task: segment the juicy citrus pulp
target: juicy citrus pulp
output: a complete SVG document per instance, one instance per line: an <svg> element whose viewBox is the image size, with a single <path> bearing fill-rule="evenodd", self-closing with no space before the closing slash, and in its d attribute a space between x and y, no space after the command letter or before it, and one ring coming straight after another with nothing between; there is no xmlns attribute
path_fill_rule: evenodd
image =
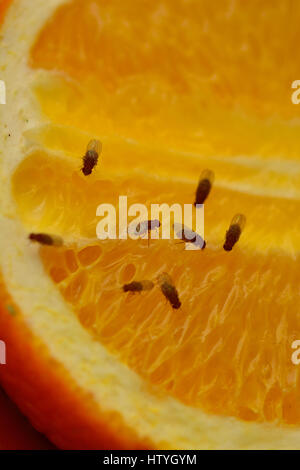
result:
<svg viewBox="0 0 300 470"><path fill-rule="evenodd" d="M36 331L65 315L72 323L72 338L62 340L63 329L52 327L56 337L54 351L60 342L72 342L72 349L62 350L67 367L74 363L75 339L84 336L84 344L90 344L91 361L97 368L97 360L91 350L102 345L121 369L116 369L125 376L125 366L135 373L127 380L140 380L146 390L161 405L175 399L179 420L187 421L188 412L198 412L204 434L215 415L234 417L242 421L271 422L275 435L282 424L299 424L298 369L291 361L291 345L299 333L299 289L297 285L300 240L297 228L299 201L298 125L291 120L298 114L291 103L289 86L296 72L292 54L287 53L298 33L294 11L279 2L262 7L259 3L228 2L224 10L216 9L210 1L165 1L158 6L149 2L74 1L58 8L34 42L28 61L33 104L41 106L37 119L22 115L23 153L5 167L3 174L10 178L13 202L4 204L3 215L20 219L16 234L23 238L26 231L47 231L63 235L66 247L56 249L43 247L38 253L21 241L21 263L29 263L34 283L45 268L47 275L38 284L39 305L23 291L25 312L31 301L39 306L41 318L36 324L30 316ZM205 233L208 247L202 252L186 252L172 241L141 241L123 240L99 242L95 238L97 206L103 202L117 204L119 195L127 195L130 203L192 203L198 178L203 168L212 168L217 178L205 208ZM154 279L163 271L170 273L178 290L182 307L177 312L171 309L157 288L140 295L123 294L121 286L130 280ZM103 141L103 152L91 177L85 179L79 170L87 142L94 137ZM234 250L226 254L222 248L226 230L234 213L246 213L247 226ZM4 264L5 273L15 272L19 281L26 270L16 262L18 269ZM55 305L46 316L41 305L48 305L49 291L55 294ZM265 432L264 424L255 429L247 424L244 433ZM84 371L86 354L76 353ZM177 446L175 433L165 441ZM80 321L77 335L73 334L77 317ZM215 438L219 444L225 435L221 431ZM284 54L286 67L278 67ZM280 39L265 43L268 36ZM13 284L10 280L9 290L14 294ZM286 35L286 24L293 33Z"/></svg>

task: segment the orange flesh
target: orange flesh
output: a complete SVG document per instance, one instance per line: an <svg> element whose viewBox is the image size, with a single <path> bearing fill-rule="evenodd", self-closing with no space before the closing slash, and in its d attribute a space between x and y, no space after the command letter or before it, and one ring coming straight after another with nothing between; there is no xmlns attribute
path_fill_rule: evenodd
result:
<svg viewBox="0 0 300 470"><path fill-rule="evenodd" d="M295 424L300 422L298 369L291 361L291 344L300 335L299 246L297 219L299 209L298 128L288 121L298 114L290 99L290 84L297 76L297 67L292 52L300 34L297 23L296 2L292 8L281 2L241 2L232 10L228 1L226 15L210 1L164 1L159 8L151 2L76 1L60 10L44 29L32 51L32 67L64 72L63 77L54 71L50 79L37 84L36 92L44 113L56 125L66 125L70 128L44 129L39 137L53 153L37 150L22 161L13 178L13 190L21 218L29 231L38 230L61 234L67 239L89 238L90 242L73 242L64 248L43 247L40 251L45 268L86 329L159 392L170 394L185 403L215 413L252 421L272 421ZM128 203L193 203L198 176L205 167L216 173L216 182L207 202L205 212L206 250L199 252L187 252L173 241L152 240L148 249L147 241L122 240L101 242L96 240L96 208L101 202L117 204L119 195L128 195ZM144 279L154 280L163 270L172 275L183 307L175 311L165 300L158 286L140 295L124 294L121 289L123 283ZM84 151L82 131L103 139L103 154L92 177L86 178L79 172ZM234 213L246 214L247 224L239 242L229 254L222 249L225 234ZM67 158L52 154L63 150Z"/></svg>

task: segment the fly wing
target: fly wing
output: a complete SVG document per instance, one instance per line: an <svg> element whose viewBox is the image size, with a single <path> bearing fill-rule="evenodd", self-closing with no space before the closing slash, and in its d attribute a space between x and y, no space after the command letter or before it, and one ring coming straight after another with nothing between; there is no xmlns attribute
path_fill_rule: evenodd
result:
<svg viewBox="0 0 300 470"><path fill-rule="evenodd" d="M197 236L196 232L195 232L192 230L186 227L184 227L184 235L186 239L191 240L195 240L195 239Z"/></svg>
<svg viewBox="0 0 300 470"><path fill-rule="evenodd" d="M157 219L153 219L155 220L151 220L150 223L150 229L153 230L160 227L160 221Z"/></svg>
<svg viewBox="0 0 300 470"><path fill-rule="evenodd" d="M128 227L128 234L132 236L139 237L140 235L144 235L148 230L147 231L148 226L148 222L146 221L142 221L138 223L134 222L130 223Z"/></svg>
<svg viewBox="0 0 300 470"><path fill-rule="evenodd" d="M176 221L173 225L174 232L176 236L177 239L182 239L182 233L184 228L183 224L177 222Z"/></svg>
<svg viewBox="0 0 300 470"><path fill-rule="evenodd" d="M90 140L87 146L87 152L91 151L94 152L99 156L102 150L102 143L97 139L94 139Z"/></svg>
<svg viewBox="0 0 300 470"><path fill-rule="evenodd" d="M195 240L194 245L198 247L200 249L202 249L205 243L204 239L198 234L196 234L196 242Z"/></svg>
<svg viewBox="0 0 300 470"><path fill-rule="evenodd" d="M178 223L174 223L173 225L175 233L177 238L182 239L184 238L188 240L193 240L198 235L194 231L187 227L182 224Z"/></svg>
<svg viewBox="0 0 300 470"><path fill-rule="evenodd" d="M139 232L137 230L137 224L135 223L130 223L128 226L127 230L129 235L132 236L138 236Z"/></svg>

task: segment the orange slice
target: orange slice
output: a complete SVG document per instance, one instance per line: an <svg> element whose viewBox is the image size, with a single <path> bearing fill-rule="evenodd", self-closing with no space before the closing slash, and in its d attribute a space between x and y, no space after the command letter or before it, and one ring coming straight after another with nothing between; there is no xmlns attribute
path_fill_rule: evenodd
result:
<svg viewBox="0 0 300 470"><path fill-rule="evenodd" d="M150 2L89 0L36 0L35 10L24 0L11 3L2 26L1 76L8 83L7 105L2 106L1 213L1 296L0 333L7 346L8 364L0 368L1 382L35 426L62 448L300 448L299 368L292 360L292 344L300 336L299 249L298 221L300 186L298 107L291 103L291 83L298 75L292 51L299 34L296 21L299 7L295 2L270 4L230 2L218 9L208 0ZM205 251L186 251L172 240L116 240L101 241L96 238L97 208L100 203L118 204L119 195L127 195L129 204L193 203L198 179L203 169L210 168L217 177L205 206ZM79 169L89 140L99 139L104 147L94 172L86 178ZM231 252L223 251L224 237L233 215L246 214L247 226ZM155 281L165 271L175 284L182 307L173 310ZM39 246L28 241L29 232L54 233L64 239L63 247ZM123 284L142 280L154 280L155 287L139 294L123 293Z"/></svg>

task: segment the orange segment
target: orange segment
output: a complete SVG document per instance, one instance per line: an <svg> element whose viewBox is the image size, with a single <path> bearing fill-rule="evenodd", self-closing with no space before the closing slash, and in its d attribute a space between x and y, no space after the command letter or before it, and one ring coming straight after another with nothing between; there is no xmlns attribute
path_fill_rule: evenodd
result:
<svg viewBox="0 0 300 470"><path fill-rule="evenodd" d="M298 6L295 1L288 5L277 3L262 6L258 0L246 6L242 0L237 1L234 6L229 3L223 8L218 9L207 0L184 2L180 0L166 1L159 5L149 2L141 4L137 0L125 4L122 0L95 2L91 0L76 0L60 9L41 33L32 53L32 65L51 70L55 67L80 81L98 78L99 85L111 92L126 92L126 85L133 88L136 83L141 88L143 79L146 89L152 85L152 95L144 97L151 111L155 110L155 97L160 88L170 90L176 98L196 92L199 99L205 89L211 93L202 104L203 108L212 96L214 104L231 108L236 104L249 112L265 116L273 114L275 108L281 116L288 117L297 113L291 104L289 84L297 77L297 66L291 52L298 37L297 20ZM132 101L132 109L136 106L145 116L146 112L145 102ZM196 124L197 120L185 114L180 116L182 126L184 118ZM276 80L271 80L271 73L277 70ZM128 109L115 111L128 115ZM167 97L161 97L168 106ZM219 42L221 37L223 41L222 48Z"/></svg>
<svg viewBox="0 0 300 470"><path fill-rule="evenodd" d="M291 104L291 82L296 78L297 68L292 51L299 35L296 19L300 9L297 2L227 2L219 9L209 0L165 0L161 3L94 0L50 1L45 7L40 0L31 39L26 50L29 59L24 69L30 93L18 113L7 112L7 127L15 120L16 140L11 145L6 135L2 177L11 184L3 192L0 239L5 249L0 253L4 298L15 305L20 332L32 331L33 357L40 343L45 351L35 367L46 378L43 390L52 389L46 374L52 359L60 365L57 381L76 402L77 415L71 419L72 429L79 429L83 422L88 435L81 442L88 448L88 436L93 434L93 445L104 446L100 428L104 424L113 446L193 447L208 448L288 448L299 443L299 372L291 360L293 341L300 337L299 251L298 216L300 208L299 124L297 107ZM205 237L207 245L204 251L189 252L172 240L118 240L99 241L96 237L97 208L100 203L112 203L118 211L119 196L126 195L130 204L193 203L198 177L206 167L217 176L205 206ZM239 241L230 253L223 250L224 237L234 214L245 214L248 221ZM101 140L104 149L91 176L85 177L80 170L87 143L93 138ZM171 308L156 282L157 276L164 271L171 275L182 305L177 311ZM64 247L32 247L26 234L33 231L54 233L64 237ZM59 446L80 446L80 440L57 423L50 430ZM154 289L137 294L123 293L123 283L148 279L156 283ZM3 330L14 345L14 326L4 307ZM41 427L48 433L46 408L39 406ZM14 375L13 366L3 379L9 389ZM52 395L49 407L52 411L56 401ZM26 12L25 0L19 0Z"/></svg>
<svg viewBox="0 0 300 470"><path fill-rule="evenodd" d="M71 81L61 89L57 82L51 93L48 86L38 89L43 98L43 109L56 122L75 125L90 132L120 134L141 140L152 141L155 131L155 141L163 145L190 150L213 150L209 153L225 155L265 154L270 157L280 157L292 154L296 157L294 142L300 143L297 128L288 125L284 120L298 117L298 111L291 101L291 84L297 76L297 66L292 53L298 38L296 23L298 5L294 2L290 5L261 5L256 1L247 6L240 0L233 7L226 1L226 7L218 9L207 0L185 2L171 0L159 5L134 1L124 5L124 1L100 2L78 0L61 8L42 31L32 51L31 64L51 71L55 75L63 71ZM90 111L87 121L85 109Z"/></svg>
<svg viewBox="0 0 300 470"><path fill-rule="evenodd" d="M167 169L162 165L162 171L149 149L145 148L141 151L119 143L120 153L113 153L113 159L106 163L105 157L91 177L87 178L80 173L80 159L63 159L57 154L48 155L43 151L36 151L27 156L18 167L12 177L13 194L17 203L18 214L28 230L47 231L63 234L67 237L76 236L96 238L96 226L101 219L95 215L98 204L109 203L118 208L119 196L124 195L128 197L128 207L132 204L141 202L146 205L150 215L151 203L186 204L193 202L198 181L196 170L200 163L194 160L189 169L182 165L182 154L172 153L172 167L174 171L172 178L167 178ZM248 216L244 235L238 244L252 251L266 252L270 250L281 251L293 256L300 246L300 238L298 234L298 222L294 215L300 208L299 199L278 197L276 194L267 196L263 194L263 187L250 186L249 192L236 192L234 183L230 183L231 173L225 175L221 188L216 182L205 207L205 231L209 242L216 246L221 246L233 215L237 213L244 213ZM131 174L123 157L130 151L129 158L135 159L140 168ZM219 163L206 161L201 166L208 163L218 175ZM270 175L269 184L273 184ZM106 145L111 145L109 140Z"/></svg>
<svg viewBox="0 0 300 470"><path fill-rule="evenodd" d="M296 339L300 326L298 316L294 314L300 307L299 289L293 282L297 275L297 264L283 254L273 252L257 259L236 249L229 255L219 249L213 252L208 248L202 253L188 253L169 242L155 241L147 254L148 263L141 263L145 256L145 241L118 241L101 243L102 256L95 264L68 276L59 286L66 300L71 303L82 324L125 363L148 381L191 406L199 406L209 412L234 416L248 420L273 421L298 424L297 414L288 411L286 405L291 399L291 392L297 390L298 370L291 361L291 344ZM155 279L162 270L170 273L180 294L182 308L177 312L168 307L159 289L135 295L122 294L122 284L135 279ZM53 267L64 269L64 265L50 248L43 248L41 254L47 271L51 273ZM85 248L97 258L99 249L98 245ZM74 247L79 259L83 253ZM292 406L298 411L297 399ZM111 259L118 261L110 264ZM171 261L176 258L176 265Z"/></svg>

